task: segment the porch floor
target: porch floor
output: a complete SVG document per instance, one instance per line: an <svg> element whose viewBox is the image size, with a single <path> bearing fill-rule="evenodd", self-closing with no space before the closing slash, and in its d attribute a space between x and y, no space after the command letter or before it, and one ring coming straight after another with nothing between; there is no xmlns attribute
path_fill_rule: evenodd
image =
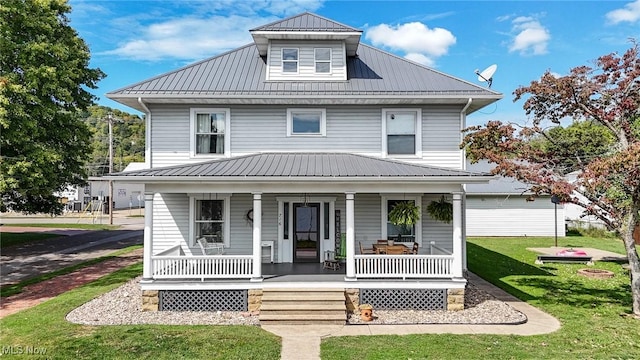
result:
<svg viewBox="0 0 640 360"><path fill-rule="evenodd" d="M324 269L322 263L262 263L262 274L265 282L296 282L319 281L343 281L346 273L346 269L343 263L339 270Z"/></svg>

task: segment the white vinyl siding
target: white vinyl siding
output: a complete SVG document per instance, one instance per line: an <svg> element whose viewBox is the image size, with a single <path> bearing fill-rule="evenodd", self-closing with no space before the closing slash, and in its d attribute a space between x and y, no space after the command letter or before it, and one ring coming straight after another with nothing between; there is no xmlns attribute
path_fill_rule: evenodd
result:
<svg viewBox="0 0 640 360"><path fill-rule="evenodd" d="M230 150L227 156L235 156L263 152L347 152L375 156L382 156L382 107L360 106L330 106L323 108L326 112L326 136L301 137L297 136L287 136L287 106L269 106L243 105L230 108L229 129L228 133ZM452 168L461 168L461 151L458 147L460 142L460 108L443 106L420 107L422 114L422 157L402 158L403 161L422 164ZM152 159L154 167L181 165L204 161L207 157L190 157L190 117L191 107L184 105L152 105Z"/></svg>
<svg viewBox="0 0 640 360"><path fill-rule="evenodd" d="M347 80L345 51L343 42L339 41L306 41L302 42L290 41L277 41L273 40L270 44L267 62L268 62L267 81L294 80ZM297 72L283 72L283 52L284 49L298 49L298 64ZM316 53L315 49L330 49L330 72L320 72L316 71Z"/></svg>
<svg viewBox="0 0 640 360"><path fill-rule="evenodd" d="M462 169L462 161L461 150L459 147L461 140L460 107L431 106L423 108L422 115L422 163L437 166Z"/></svg>
<svg viewBox="0 0 640 360"><path fill-rule="evenodd" d="M349 152L373 155L380 154L380 108L362 107L326 107L326 136L287 136L287 107L273 107L265 108L245 106L232 108L231 140L232 144L232 154L237 155L268 151L317 152Z"/></svg>
<svg viewBox="0 0 640 360"><path fill-rule="evenodd" d="M153 204L153 254L166 250L176 245L180 245L185 251L185 253L190 254L189 246L187 242L189 230L189 199L186 194L176 194L163 193L159 194L155 194Z"/></svg>
<svg viewBox="0 0 640 360"><path fill-rule="evenodd" d="M549 198L538 198L532 202L526 202L524 196L514 195L467 195L466 210L467 236L555 236L555 212L554 207ZM564 216L563 207L558 205L558 236L565 236L564 227Z"/></svg>
<svg viewBox="0 0 640 360"><path fill-rule="evenodd" d="M422 242L421 247L425 249L429 247L432 241L435 245L448 251L453 252L453 227L451 223L447 224L447 223L435 220L431 218L426 210L426 208L431 201L438 201L442 195L438 194L425 194L422 198L422 204L421 208L422 216ZM424 253L428 253L427 249Z"/></svg>

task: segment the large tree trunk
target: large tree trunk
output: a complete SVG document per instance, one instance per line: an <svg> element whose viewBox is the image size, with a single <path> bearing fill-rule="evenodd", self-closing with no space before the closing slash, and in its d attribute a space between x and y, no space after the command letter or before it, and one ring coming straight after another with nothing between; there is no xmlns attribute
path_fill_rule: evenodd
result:
<svg viewBox="0 0 640 360"><path fill-rule="evenodd" d="M627 216L627 217L622 236L626 251L630 267L631 277L632 307L633 314L638 318L640 318L640 262L633 238L633 233L636 222L636 216Z"/></svg>

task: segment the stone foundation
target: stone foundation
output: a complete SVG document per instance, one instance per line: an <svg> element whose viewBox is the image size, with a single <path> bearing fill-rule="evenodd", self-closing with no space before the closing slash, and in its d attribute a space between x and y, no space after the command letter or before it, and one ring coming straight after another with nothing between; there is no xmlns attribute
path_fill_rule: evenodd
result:
<svg viewBox="0 0 640 360"><path fill-rule="evenodd" d="M359 289L355 288L349 288L344 290L346 307L348 312L353 312L357 310L359 305Z"/></svg>
<svg viewBox="0 0 640 360"><path fill-rule="evenodd" d="M262 299L263 291L262 289L252 289L248 290L248 311L250 312L254 312L259 311L262 303Z"/></svg>
<svg viewBox="0 0 640 360"><path fill-rule="evenodd" d="M159 290L144 290L142 293L142 311L159 311Z"/></svg>
<svg viewBox="0 0 640 360"><path fill-rule="evenodd" d="M460 311L464 310L464 301L465 289L447 289L447 311Z"/></svg>

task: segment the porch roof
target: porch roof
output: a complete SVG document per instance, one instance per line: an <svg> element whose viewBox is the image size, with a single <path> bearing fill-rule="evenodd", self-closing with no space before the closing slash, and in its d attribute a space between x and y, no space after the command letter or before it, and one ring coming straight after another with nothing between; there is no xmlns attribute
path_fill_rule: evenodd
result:
<svg viewBox="0 0 640 360"><path fill-rule="evenodd" d="M115 173L108 177L114 180L186 180L202 181L204 177L214 181L250 179L273 180L306 180L310 179L369 180L401 181L409 179L414 180L449 182L453 183L484 182L491 180L494 176L486 173L478 173L461 170L414 164L400 161L346 153L259 153L192 164Z"/></svg>

